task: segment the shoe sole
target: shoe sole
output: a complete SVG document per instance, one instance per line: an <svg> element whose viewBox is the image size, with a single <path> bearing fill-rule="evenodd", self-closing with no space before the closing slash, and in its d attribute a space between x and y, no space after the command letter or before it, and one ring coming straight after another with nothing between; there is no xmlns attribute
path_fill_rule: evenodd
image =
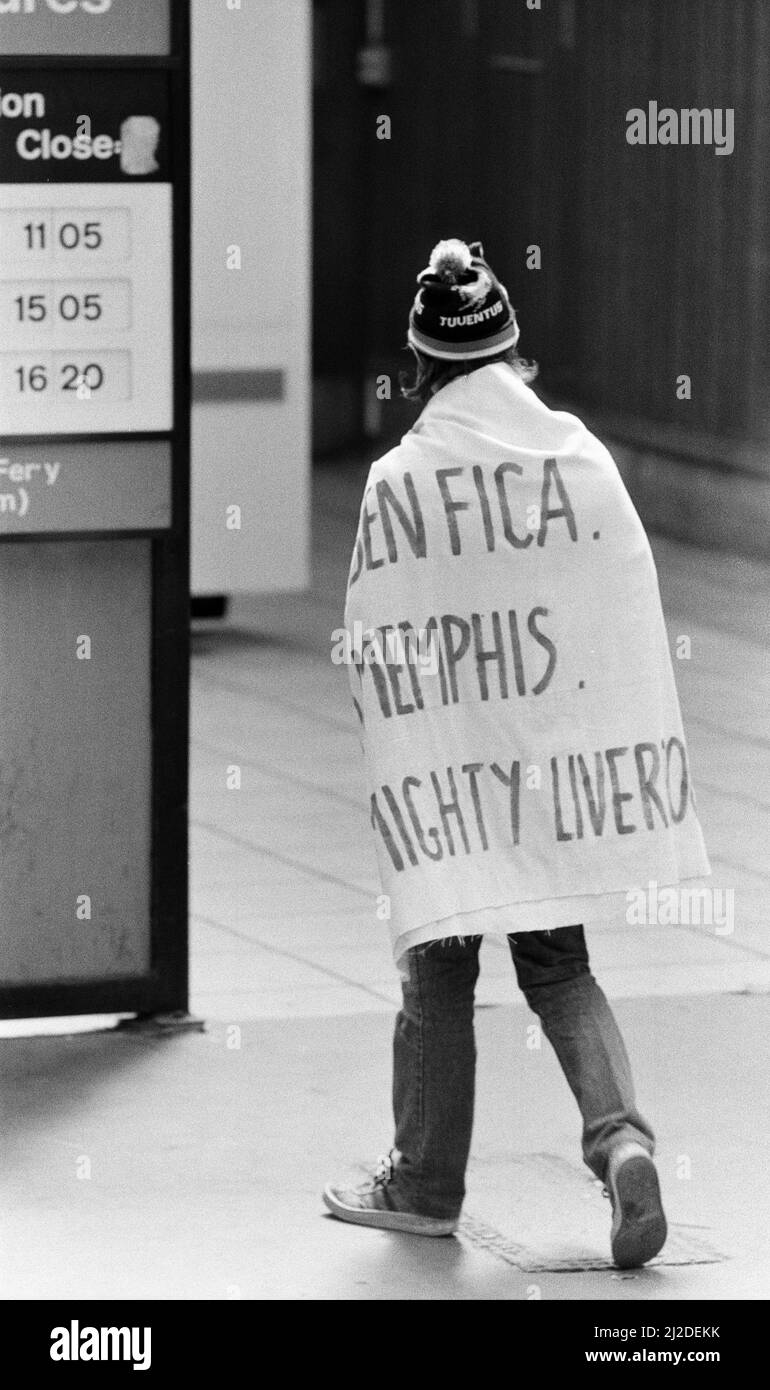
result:
<svg viewBox="0 0 770 1390"><path fill-rule="evenodd" d="M385 1210L360 1209L347 1206L339 1201L332 1188L326 1187L322 1194L324 1203L333 1216L348 1223L430 1237L442 1237L451 1235L458 1229L458 1219L442 1219L395 1211Z"/></svg>
<svg viewBox="0 0 770 1390"><path fill-rule="evenodd" d="M639 1267L657 1255L664 1245L667 1235L667 1224L663 1210L657 1172L651 1158L639 1156L627 1159L619 1168L614 1179L616 1211L620 1216L617 1228L613 1229L611 1243L613 1258L617 1266L622 1269Z"/></svg>

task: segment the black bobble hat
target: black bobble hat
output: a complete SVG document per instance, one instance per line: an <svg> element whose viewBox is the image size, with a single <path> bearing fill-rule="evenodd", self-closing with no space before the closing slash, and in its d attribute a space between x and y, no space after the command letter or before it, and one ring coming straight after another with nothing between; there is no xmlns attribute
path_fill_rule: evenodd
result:
<svg viewBox="0 0 770 1390"><path fill-rule="evenodd" d="M429 264L417 277L419 288L409 316L408 343L425 355L445 360L478 359L495 355L516 344L519 337L519 327L505 287L497 278L485 259L481 242L467 244L456 238L439 241L432 251Z"/></svg>

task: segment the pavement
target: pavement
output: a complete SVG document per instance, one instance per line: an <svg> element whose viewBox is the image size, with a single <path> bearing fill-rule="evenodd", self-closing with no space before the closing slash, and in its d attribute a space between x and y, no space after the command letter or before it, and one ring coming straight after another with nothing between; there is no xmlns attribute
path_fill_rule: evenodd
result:
<svg viewBox="0 0 770 1390"><path fill-rule="evenodd" d="M4 1091L0 1204L0 1296L5 1298L102 1297L309 1299L762 1299L770 1296L770 1264L764 1250L770 1207L764 1148L768 1127L766 1061L770 1014L770 807L767 630L770 570L735 556L708 553L661 538L653 540L672 650L687 636L690 654L675 662L700 811L717 885L735 892L735 925L728 935L702 925L603 930L591 939L593 969L615 1006L635 1068L640 1104L653 1122L671 1235L659 1259L643 1271L619 1273L608 1262L609 1205L580 1158L578 1113L547 1044L535 1048L504 945L485 941L478 997L478 1106L465 1216L458 1237L438 1242L349 1227L324 1214L322 1184L372 1161L390 1145L390 1038L399 985L375 903L379 889L346 672L329 661L331 632L337 627L363 474L329 465L317 471L314 505L314 584L311 594L238 599L226 624L201 627L194 639L191 772L191 1007L206 1031L165 1035L131 1029L52 1035L50 1024L23 1038L19 1024L0 1028ZM241 766L241 789L227 790L226 768Z"/></svg>

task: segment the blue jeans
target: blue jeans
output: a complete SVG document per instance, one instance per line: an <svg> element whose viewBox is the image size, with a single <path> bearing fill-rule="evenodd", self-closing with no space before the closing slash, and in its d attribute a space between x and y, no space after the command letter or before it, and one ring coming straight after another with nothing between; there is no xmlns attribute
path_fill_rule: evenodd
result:
<svg viewBox="0 0 770 1390"><path fill-rule="evenodd" d="M393 1104L395 1121L393 1195L403 1208L444 1219L458 1216L465 1194L465 1174L472 1133L475 1081L474 992L478 976L481 936L430 943L407 952L408 980L403 980L403 1006L397 1017L394 1040ZM609 1004L590 971L583 926L573 926L547 931L512 933L508 939L518 982L554 1050L583 1117L583 1159L600 1180L604 1180L610 1149L619 1142L634 1140L653 1153L654 1133L635 1107L633 1082L625 1046Z"/></svg>

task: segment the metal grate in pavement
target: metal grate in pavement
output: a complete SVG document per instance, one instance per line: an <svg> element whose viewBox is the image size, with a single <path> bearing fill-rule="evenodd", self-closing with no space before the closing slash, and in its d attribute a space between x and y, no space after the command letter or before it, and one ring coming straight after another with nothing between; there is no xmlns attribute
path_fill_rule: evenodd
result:
<svg viewBox="0 0 770 1390"><path fill-rule="evenodd" d="M601 1194L601 1185L570 1162L552 1154L491 1157L473 1163L471 1184L475 1213L463 1215L458 1234L476 1249L483 1250L526 1272L580 1272L592 1270L616 1270L609 1253L610 1204ZM669 1222L669 1235L663 1250L647 1267L721 1263L727 1256L691 1227Z"/></svg>

